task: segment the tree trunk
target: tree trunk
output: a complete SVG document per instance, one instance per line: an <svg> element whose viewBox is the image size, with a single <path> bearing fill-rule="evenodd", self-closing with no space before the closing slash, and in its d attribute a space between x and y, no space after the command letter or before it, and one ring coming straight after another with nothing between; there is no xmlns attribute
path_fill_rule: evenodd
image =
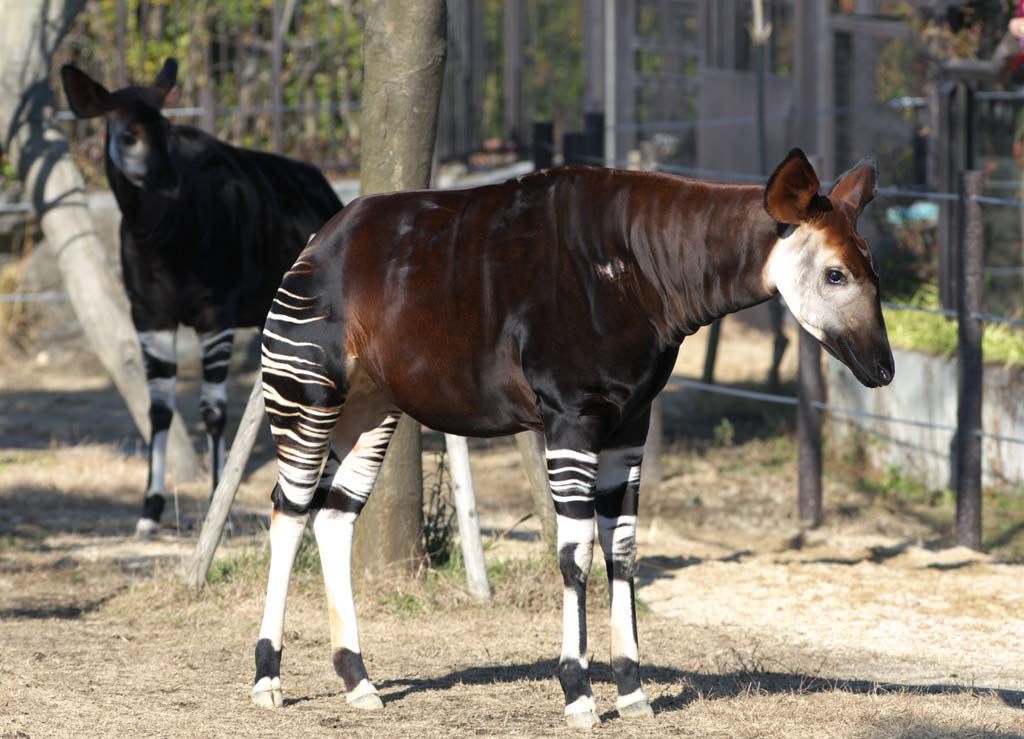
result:
<svg viewBox="0 0 1024 739"><path fill-rule="evenodd" d="M110 375L144 437L149 438L148 400L141 351L129 314L123 287L106 266L103 249L86 204L83 179L71 156L64 133L54 125L55 100L49 85L51 58L85 0L0 0L0 131L2 147L13 164L38 215L77 318L90 345ZM180 418L176 416L170 432L169 470L178 482L194 479L199 473L198 461Z"/></svg>
<svg viewBox="0 0 1024 739"><path fill-rule="evenodd" d="M364 38L364 84L363 88L361 190L363 194L429 187L446 50L445 0L371 0L367 5ZM393 438L376 488L361 516L355 535L353 560L355 573L379 573L396 566L409 570L418 556L422 521L422 469L419 424L407 417L403 417Z"/></svg>

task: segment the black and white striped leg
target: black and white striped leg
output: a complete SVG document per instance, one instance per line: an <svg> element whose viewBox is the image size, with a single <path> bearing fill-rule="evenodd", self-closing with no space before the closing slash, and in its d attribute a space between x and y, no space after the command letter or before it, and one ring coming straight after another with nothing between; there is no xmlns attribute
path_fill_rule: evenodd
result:
<svg viewBox="0 0 1024 739"><path fill-rule="evenodd" d="M211 497L218 484L225 460L225 445L224 432L227 420L227 378L230 362L235 329L228 328L218 331L199 333L202 358L202 382L200 404L200 410L207 432L210 459L211 481Z"/></svg>
<svg viewBox="0 0 1024 739"><path fill-rule="evenodd" d="M149 414L151 429L148 478L141 516L136 524L136 534L141 537L150 536L159 529L161 516L165 505L166 466L168 437L175 406L176 374L176 334L173 329L152 331L140 331L138 335L142 349L150 403Z"/></svg>
<svg viewBox="0 0 1024 739"><path fill-rule="evenodd" d="M376 428L361 434L356 444L340 463L332 452L325 468L321 486L326 488L323 507L315 513L313 526L319 549L328 602L333 664L336 672L346 685L346 702L355 707L366 710L381 709L383 705L366 671L362 657L351 579L351 555L355 521L369 496L382 464L389 443L398 424L398 415L389 416Z"/></svg>
<svg viewBox="0 0 1024 739"><path fill-rule="evenodd" d="M286 599L292 567L325 465L332 435L340 414L343 397L324 365L326 354L313 342L298 342L281 338L271 330L272 322L268 320L268 330L264 332L262 367L264 401L277 453L279 475L272 496L274 506L270 530L271 560L265 608L255 652L256 675L251 697L255 704L266 707L277 707L283 704L280 669Z"/></svg>
<svg viewBox="0 0 1024 739"><path fill-rule="evenodd" d="M611 665L618 692L617 710L623 718L647 718L654 715L641 685L639 673L639 657L635 605L636 538L640 476L643 453L643 446L616 448L602 451L599 457L596 504L599 540L604 554L608 576L611 605Z"/></svg>
<svg viewBox="0 0 1024 739"><path fill-rule="evenodd" d="M598 455L589 451L558 447L549 440L546 455L550 484L556 515L558 556L563 582L563 637L558 674L565 697L566 723L572 728L589 729L600 723L590 684L586 621L586 587L592 561L594 540L595 488L598 469Z"/></svg>

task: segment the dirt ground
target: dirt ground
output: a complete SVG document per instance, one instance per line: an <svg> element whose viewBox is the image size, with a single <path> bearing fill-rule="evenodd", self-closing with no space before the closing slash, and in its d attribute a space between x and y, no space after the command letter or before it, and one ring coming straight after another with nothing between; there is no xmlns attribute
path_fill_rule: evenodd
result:
<svg viewBox="0 0 1024 739"><path fill-rule="evenodd" d="M323 590L313 549L301 553L289 606L283 667L287 706L270 713L248 703L267 562L263 526L274 469L267 438L261 438L234 512L234 531L220 551L210 587L196 594L180 583L179 566L190 555L206 492L203 482L175 486L164 534L144 543L130 537L146 475L144 451L117 396L92 362L48 363L0 366L0 737L373 737L566 736L555 669L560 642L560 580L531 520L512 527L530 509L525 479L509 441L473 443L472 458L494 595L492 603L473 603L456 568L411 581L382 578L358 584L357 597L368 669L381 691L386 710L370 715L349 709L332 670ZM709 401L671 384L665 395L670 448L664 459L665 483L641 502L639 625L645 685L657 714L653 722L628 723L616 717L609 669L606 591L599 566L591 580L590 647L597 700L607 736L948 738L1024 736L1024 514L1021 498L995 508L986 521L987 555L949 547L949 501L891 494L855 462L834 454L826 475L826 524L804 531L795 516L795 456L791 418L743 401ZM766 346L761 337L727 321L723 340L730 350L719 379L735 383L761 381ZM186 363L179 406L196 426L195 367ZM703 359L700 337L685 345L679 371L695 375ZM251 380L242 346L233 394L240 403ZM424 455L425 472L436 470L436 454Z"/></svg>

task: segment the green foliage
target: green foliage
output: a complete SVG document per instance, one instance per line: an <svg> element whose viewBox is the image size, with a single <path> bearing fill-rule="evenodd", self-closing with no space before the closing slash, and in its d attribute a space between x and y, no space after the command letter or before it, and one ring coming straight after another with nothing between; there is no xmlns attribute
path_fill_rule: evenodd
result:
<svg viewBox="0 0 1024 739"><path fill-rule="evenodd" d="M451 562L454 548L454 536L453 523L456 513L452 500L452 487L446 476L446 454L442 452L437 455L435 472L428 475L424 481L425 493L424 497L423 546L430 566L436 568L443 567Z"/></svg>
<svg viewBox="0 0 1024 739"><path fill-rule="evenodd" d="M270 557L269 543L261 546L247 548L234 556L215 558L208 573L207 582L212 585L221 584L258 583L265 581L269 569ZM296 556L293 572L302 577L316 577L321 571L319 554L314 535L308 529L304 534Z"/></svg>
<svg viewBox="0 0 1024 739"><path fill-rule="evenodd" d="M528 38L525 51L524 72L524 93L525 103L535 119L553 120L557 130L579 129L582 125L580 113L583 91L582 30L582 0L559 1L549 0L526 0L525 9Z"/></svg>
<svg viewBox="0 0 1024 739"><path fill-rule="evenodd" d="M123 50L119 42L117 0L97 0L80 14L64 45L56 54L58 61L77 63L110 88L118 87L121 59L130 82L149 84L167 57L175 57L179 64L178 84L167 104L176 107L206 107L212 100L213 118L177 120L214 127L214 134L240 145L262 149L273 149L273 118L269 108L273 101L272 33L274 0L211 0L207 2L184 3L171 0L125 0ZM282 39L281 102L300 109L282 112L283 152L307 160L351 166L358 155L359 125L356 103L361 96L363 3L358 0L339 0L332 2L279 3L295 10ZM102 173L102 151L98 121L75 125L75 142L80 165L89 180L98 180ZM54 63L54 88L61 89Z"/></svg>
<svg viewBox="0 0 1024 739"><path fill-rule="evenodd" d="M723 417L714 429L714 436L715 444L719 446L728 447L733 446L735 439L735 429L733 424L727 417Z"/></svg>
<svg viewBox="0 0 1024 739"><path fill-rule="evenodd" d="M883 309L891 346L947 357L955 354L958 344L958 322L954 319L939 315L887 309ZM1024 366L1024 331L1000 324L986 324L983 331L983 355L986 363L1014 366ZM933 285L925 285L908 301L908 305L924 308L939 308L938 289Z"/></svg>

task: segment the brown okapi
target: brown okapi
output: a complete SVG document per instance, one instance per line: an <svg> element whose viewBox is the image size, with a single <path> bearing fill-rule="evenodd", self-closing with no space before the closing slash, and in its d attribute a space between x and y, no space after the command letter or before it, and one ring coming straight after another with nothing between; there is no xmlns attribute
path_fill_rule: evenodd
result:
<svg viewBox="0 0 1024 739"><path fill-rule="evenodd" d="M349 570L353 525L372 488L401 412L443 433L488 437L530 430L542 432L557 519L559 560L564 583L563 645L558 669L568 725L585 729L600 723L589 680L584 600L596 529L607 565L611 596L611 660L621 717L653 715L640 681L634 605L635 540L640 472L651 402L667 382L683 339L714 320L781 294L798 321L869 388L891 383L894 366L879 301L879 282L870 251L855 229L857 218L876 192L876 167L867 159L840 178L827 196L819 194L819 179L801 151L793 150L763 186L706 183L667 175L580 167L549 169L497 185L462 190L401 192L358 198L324 227L306 247L278 290L263 335L263 388L280 464L270 535L272 550L266 606L256 649L255 703L282 706L280 663L286 594L294 557L310 513L321 554L329 602L334 664L353 705L371 710L382 705L361 658Z"/></svg>

